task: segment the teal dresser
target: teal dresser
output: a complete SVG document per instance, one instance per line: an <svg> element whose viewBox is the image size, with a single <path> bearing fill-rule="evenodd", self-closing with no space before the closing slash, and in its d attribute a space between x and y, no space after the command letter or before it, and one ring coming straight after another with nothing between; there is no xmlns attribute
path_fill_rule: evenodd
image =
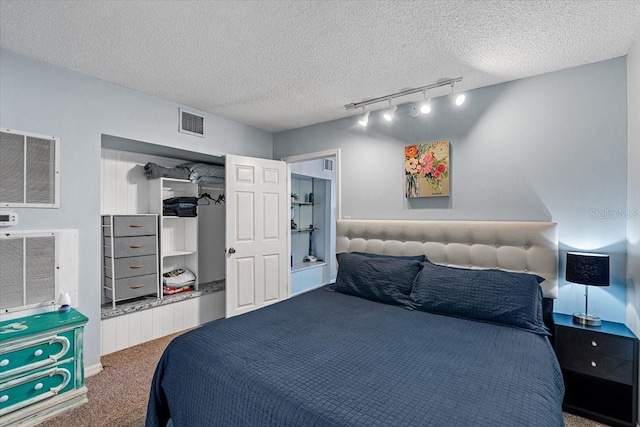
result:
<svg viewBox="0 0 640 427"><path fill-rule="evenodd" d="M87 402L87 390L84 384L83 349L83 330L88 318L72 308L68 313L51 312L0 322L0 426L18 425L23 426L33 425L64 411Z"/></svg>

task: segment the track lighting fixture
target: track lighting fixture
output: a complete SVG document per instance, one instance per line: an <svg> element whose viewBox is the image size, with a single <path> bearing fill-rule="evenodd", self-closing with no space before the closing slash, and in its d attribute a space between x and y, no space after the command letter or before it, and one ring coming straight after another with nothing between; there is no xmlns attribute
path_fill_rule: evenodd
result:
<svg viewBox="0 0 640 427"><path fill-rule="evenodd" d="M464 94L457 94L459 95L455 96L455 104L456 106L460 106L464 103L466 98ZM455 87L455 82L451 82L451 94L453 95L455 90L454 85Z"/></svg>
<svg viewBox="0 0 640 427"><path fill-rule="evenodd" d="M444 86L450 85L453 93L455 83L462 81L462 76L457 78L441 80L433 84L416 88L404 90L399 92L384 96L370 99L356 103L346 104L345 107L348 110L362 108L363 114L358 122L361 126L366 127L369 119L370 111L365 111L366 106L386 101L389 103L389 109L385 110L383 114L384 119L388 121L392 121L398 106L391 103L393 99L422 92L425 99L419 106L415 105L410 109L409 113L411 117L416 118L423 114L429 114L431 111L431 98L426 96L428 90ZM456 106L462 105L465 100L465 94L459 94L455 99Z"/></svg>
<svg viewBox="0 0 640 427"><path fill-rule="evenodd" d="M397 105L393 105L391 104L391 100L389 100L390 108L384 112L383 116L385 120L390 121L392 121L394 117L395 113L395 112L397 109Z"/></svg>
<svg viewBox="0 0 640 427"><path fill-rule="evenodd" d="M369 119L370 111L366 111L363 115L359 120L358 122L361 126L366 127L368 124ZM364 112L364 108L363 106L363 110Z"/></svg>

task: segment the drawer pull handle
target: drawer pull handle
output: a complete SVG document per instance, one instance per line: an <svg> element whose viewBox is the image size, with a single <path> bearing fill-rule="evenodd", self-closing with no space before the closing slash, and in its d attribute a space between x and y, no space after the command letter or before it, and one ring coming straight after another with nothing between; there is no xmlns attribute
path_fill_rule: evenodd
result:
<svg viewBox="0 0 640 427"><path fill-rule="evenodd" d="M8 359L3 359L5 360L0 361L0 367L4 367L9 365L9 363L10 363Z"/></svg>
<svg viewBox="0 0 640 427"><path fill-rule="evenodd" d="M135 249L144 247L144 245L142 244L133 244L129 246L131 247L129 248Z"/></svg>
<svg viewBox="0 0 640 427"><path fill-rule="evenodd" d="M593 367L597 367L597 363L595 361L591 361L591 366Z"/></svg>
<svg viewBox="0 0 640 427"><path fill-rule="evenodd" d="M0 397L0 403L3 403L9 400L9 396L7 395L3 395L1 396Z"/></svg>
<svg viewBox="0 0 640 427"><path fill-rule="evenodd" d="M597 347L597 345L598 345L596 341L592 341L591 344L593 347Z"/></svg>
<svg viewBox="0 0 640 427"><path fill-rule="evenodd" d="M144 264L139 264L137 265L132 265L128 268L133 269L138 269L144 267Z"/></svg>
<svg viewBox="0 0 640 427"><path fill-rule="evenodd" d="M137 284L135 285L131 285L130 288L133 289L138 289L144 287L144 284Z"/></svg>
<svg viewBox="0 0 640 427"><path fill-rule="evenodd" d="M34 386L34 390L36 390L37 391L42 389L43 387L43 383L38 383Z"/></svg>
<svg viewBox="0 0 640 427"><path fill-rule="evenodd" d="M132 224L128 226L131 228L141 228L144 226L141 224Z"/></svg>
<svg viewBox="0 0 640 427"><path fill-rule="evenodd" d="M41 349L39 349L34 352L34 356L38 357L42 355L43 354L43 350Z"/></svg>

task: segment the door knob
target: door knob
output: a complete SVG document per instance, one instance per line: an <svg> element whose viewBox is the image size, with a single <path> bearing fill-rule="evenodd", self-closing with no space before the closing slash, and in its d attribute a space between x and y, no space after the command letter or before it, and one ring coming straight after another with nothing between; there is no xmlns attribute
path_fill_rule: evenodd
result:
<svg viewBox="0 0 640 427"><path fill-rule="evenodd" d="M229 247L228 253L230 254L234 254L236 251L232 246L230 249Z"/></svg>

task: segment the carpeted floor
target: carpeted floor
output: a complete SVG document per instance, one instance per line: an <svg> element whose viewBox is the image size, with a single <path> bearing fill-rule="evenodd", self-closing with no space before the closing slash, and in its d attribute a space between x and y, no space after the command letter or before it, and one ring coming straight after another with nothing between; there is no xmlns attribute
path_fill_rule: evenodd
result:
<svg viewBox="0 0 640 427"><path fill-rule="evenodd" d="M155 367L164 349L173 338L180 334L174 334L102 357L103 370L100 374L87 378L86 382L89 392L89 403L42 423L40 427L139 427L144 425L147 403L151 381ZM601 427L604 425L569 414L565 414L565 422L567 427Z"/></svg>
<svg viewBox="0 0 640 427"><path fill-rule="evenodd" d="M89 403L53 418L39 425L45 427L139 427L144 425L151 381L155 367L162 353L168 344L178 333L107 355L101 358L103 368L102 372L86 379Z"/></svg>

